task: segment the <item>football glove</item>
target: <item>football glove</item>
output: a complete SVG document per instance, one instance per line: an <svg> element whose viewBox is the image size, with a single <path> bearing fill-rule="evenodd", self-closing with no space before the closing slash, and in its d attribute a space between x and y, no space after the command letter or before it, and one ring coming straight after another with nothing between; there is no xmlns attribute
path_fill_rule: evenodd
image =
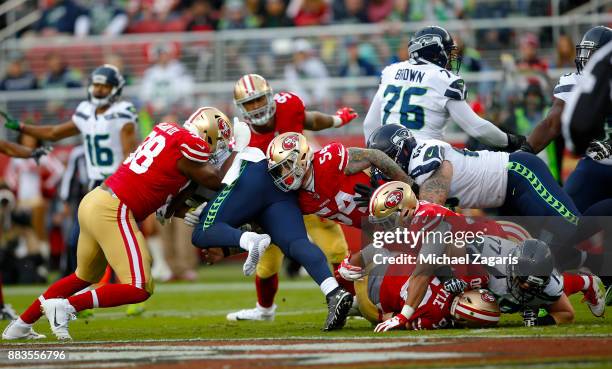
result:
<svg viewBox="0 0 612 369"><path fill-rule="evenodd" d="M339 109L338 109L333 117L334 117L334 127L338 128L343 126L347 124L353 120L354 119L358 117L358 115L352 108L348 107L343 107Z"/></svg>
<svg viewBox="0 0 612 369"><path fill-rule="evenodd" d="M207 204L207 202L203 202L203 203L196 207L191 209L185 214L184 219L185 224L186 224L191 227L195 227L199 222L200 218L200 215Z"/></svg>
<svg viewBox="0 0 612 369"><path fill-rule="evenodd" d="M4 124L6 128L17 131L21 131L21 123L16 119L11 116L7 113L3 111L0 110L0 114L5 120L5 124Z"/></svg>
<svg viewBox="0 0 612 369"><path fill-rule="evenodd" d="M612 153L612 146L610 140L604 141L592 141L588 147L586 151L586 155L592 159L597 161L605 159L609 157Z"/></svg>
<svg viewBox="0 0 612 369"><path fill-rule="evenodd" d="M374 332L378 333L400 328L404 328L408 320L403 314L399 313L393 317L384 321L384 322L380 323L375 327Z"/></svg>
<svg viewBox="0 0 612 369"><path fill-rule="evenodd" d="M355 204L359 207L368 207L372 195L376 188L361 183L357 183L354 187L355 192L359 195L354 197Z"/></svg>
<svg viewBox="0 0 612 369"><path fill-rule="evenodd" d="M32 150L31 157L35 160L37 164L39 164L40 158L50 153L53 149L51 146L42 146L36 148Z"/></svg>
<svg viewBox="0 0 612 369"><path fill-rule="evenodd" d="M526 145L527 141L527 140L525 136L521 135L516 135L508 133L507 134L508 140L508 144L506 148L505 147L505 151L509 152L513 152L518 150L522 148L525 143Z"/></svg>
<svg viewBox="0 0 612 369"><path fill-rule="evenodd" d="M245 123L241 121L236 117L234 117L233 124L233 131L234 135L230 143L230 147L232 151L236 152L240 152L244 150L248 145L250 141L251 137L251 132L249 126Z"/></svg>
<svg viewBox="0 0 612 369"><path fill-rule="evenodd" d="M170 204L170 200L162 206L156 210L155 215L156 219L161 225L165 225L167 222L168 224L171 222L171 218L166 218L166 212L167 214L168 205Z"/></svg>
<svg viewBox="0 0 612 369"><path fill-rule="evenodd" d="M443 283L444 289L448 292L452 294L459 294L463 292L466 288L468 285L466 282L460 279L456 278L452 278L447 280Z"/></svg>
<svg viewBox="0 0 612 369"><path fill-rule="evenodd" d="M359 280L363 278L365 274L364 268L357 266L351 265L349 260L350 256L349 254L341 263L338 272L342 278L348 281L352 281Z"/></svg>
<svg viewBox="0 0 612 369"><path fill-rule="evenodd" d="M537 314L534 310L530 309L526 309L521 312L523 319L524 326L528 327L532 327L537 325Z"/></svg>

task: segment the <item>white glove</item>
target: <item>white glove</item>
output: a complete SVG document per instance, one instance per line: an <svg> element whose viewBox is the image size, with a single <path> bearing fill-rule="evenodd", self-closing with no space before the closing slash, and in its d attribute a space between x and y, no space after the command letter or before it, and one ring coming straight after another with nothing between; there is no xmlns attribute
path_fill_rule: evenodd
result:
<svg viewBox="0 0 612 369"><path fill-rule="evenodd" d="M191 227L195 227L199 222L201 213L207 204L207 202L203 202L203 203L198 206L198 207L190 209L186 214L185 213L184 220L185 224L186 224Z"/></svg>
<svg viewBox="0 0 612 369"><path fill-rule="evenodd" d="M233 124L234 141L233 146L233 152L240 152L244 150L248 145L250 141L251 137L251 132L249 127L246 123L241 121L236 117L234 117Z"/></svg>
<svg viewBox="0 0 612 369"><path fill-rule="evenodd" d="M341 263L338 272L342 277L344 279L348 281L352 281L359 280L363 278L365 274L365 270L363 268L356 266L350 264L349 260L350 256L347 256Z"/></svg>
<svg viewBox="0 0 612 369"><path fill-rule="evenodd" d="M155 215L158 222L162 225L164 225L171 222L171 218L166 218L166 214L168 206L170 202L168 200L168 202L156 210Z"/></svg>
<svg viewBox="0 0 612 369"><path fill-rule="evenodd" d="M400 313L393 317L384 321L384 322L378 324L374 330L374 332L380 333L381 332L385 332L390 330L399 328L404 327L408 320L404 315Z"/></svg>

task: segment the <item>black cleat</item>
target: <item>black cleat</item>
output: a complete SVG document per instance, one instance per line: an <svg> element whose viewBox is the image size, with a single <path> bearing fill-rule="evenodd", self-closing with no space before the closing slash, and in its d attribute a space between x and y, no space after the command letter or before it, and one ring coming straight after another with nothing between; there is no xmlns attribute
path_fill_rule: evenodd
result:
<svg viewBox="0 0 612 369"><path fill-rule="evenodd" d="M326 296L328 308L328 315L323 330L328 331L340 329L344 326L353 301L353 296L341 287L338 287Z"/></svg>

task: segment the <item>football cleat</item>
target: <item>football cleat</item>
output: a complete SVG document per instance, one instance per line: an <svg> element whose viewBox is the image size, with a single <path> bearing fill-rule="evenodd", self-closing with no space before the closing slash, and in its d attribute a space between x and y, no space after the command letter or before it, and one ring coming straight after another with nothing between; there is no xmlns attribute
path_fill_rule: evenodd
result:
<svg viewBox="0 0 612 369"><path fill-rule="evenodd" d="M603 317L605 312L606 300L606 291L602 281L599 277L592 275L594 276L589 276L591 283L589 289L586 291L584 291L584 297L583 301L585 301L592 314L596 317Z"/></svg>
<svg viewBox="0 0 612 369"><path fill-rule="evenodd" d="M74 308L66 299L55 298L45 300L41 305L42 310L46 316L50 324L52 331L58 340L71 340L72 338L68 331L68 324L70 320L76 320L76 312Z"/></svg>
<svg viewBox="0 0 612 369"><path fill-rule="evenodd" d="M4 330L2 334L2 340L8 340L25 339L32 340L43 339L47 337L34 331L31 324L25 323L19 319L17 319L10 322L9 324Z"/></svg>
<svg viewBox="0 0 612 369"><path fill-rule="evenodd" d="M325 324L323 328L324 331L328 331L340 329L345 325L348 314L353 303L353 296L341 287L337 287L336 289L326 296L328 308L328 313Z"/></svg>
<svg viewBox="0 0 612 369"><path fill-rule="evenodd" d="M264 234L260 234L253 232L244 232L240 239L240 244L241 248L248 250L248 255L243 267L244 276L249 276L255 273L257 264L265 251L270 246L271 240L270 235Z"/></svg>
<svg viewBox="0 0 612 369"><path fill-rule="evenodd" d="M18 317L16 313L10 304L6 304L1 306L0 307L0 320L16 320Z"/></svg>
<svg viewBox="0 0 612 369"><path fill-rule="evenodd" d="M126 309L126 315L130 317L140 316L141 315L145 312L146 308L145 302L140 302L142 303L128 305Z"/></svg>
<svg viewBox="0 0 612 369"><path fill-rule="evenodd" d="M263 308L257 303L255 308L251 309L245 309L235 312L227 314L226 318L230 321L273 321L275 317L275 311L278 305L274 304L269 308Z"/></svg>
<svg viewBox="0 0 612 369"><path fill-rule="evenodd" d="M606 299L606 304L607 306L611 306L612 304L612 285L610 285L606 290L605 301Z"/></svg>

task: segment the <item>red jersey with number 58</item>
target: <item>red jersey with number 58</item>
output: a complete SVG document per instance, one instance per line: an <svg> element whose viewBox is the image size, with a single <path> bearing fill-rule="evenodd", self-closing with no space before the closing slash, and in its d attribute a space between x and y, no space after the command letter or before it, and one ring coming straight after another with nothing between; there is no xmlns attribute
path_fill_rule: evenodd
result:
<svg viewBox="0 0 612 369"><path fill-rule="evenodd" d="M169 197L177 194L190 180L178 170L177 162L183 157L196 162L204 163L208 161L210 153L210 148L204 140L175 123L159 123L140 145L122 164L115 173L108 178L105 183L132 212L137 221L142 220L165 204Z"/></svg>
<svg viewBox="0 0 612 369"><path fill-rule="evenodd" d="M299 202L301 210L305 214L315 213L321 217L331 219L343 224L359 228L363 217L367 217L367 207L358 207L354 200L356 194L354 188L357 183L369 184L370 178L364 171L351 175L343 173L348 162L348 151L342 144L333 142L327 145L320 150L314 153L312 165L314 178L313 189L300 189L299 194Z"/></svg>
<svg viewBox="0 0 612 369"><path fill-rule="evenodd" d="M272 131L264 133L255 132L251 126L251 138L249 146L259 148L265 153L270 142L278 135L288 132L293 132L302 133L304 128L305 114L305 107L303 102L297 95L287 92L281 92L274 95L274 100L276 105L275 120L275 126Z"/></svg>

